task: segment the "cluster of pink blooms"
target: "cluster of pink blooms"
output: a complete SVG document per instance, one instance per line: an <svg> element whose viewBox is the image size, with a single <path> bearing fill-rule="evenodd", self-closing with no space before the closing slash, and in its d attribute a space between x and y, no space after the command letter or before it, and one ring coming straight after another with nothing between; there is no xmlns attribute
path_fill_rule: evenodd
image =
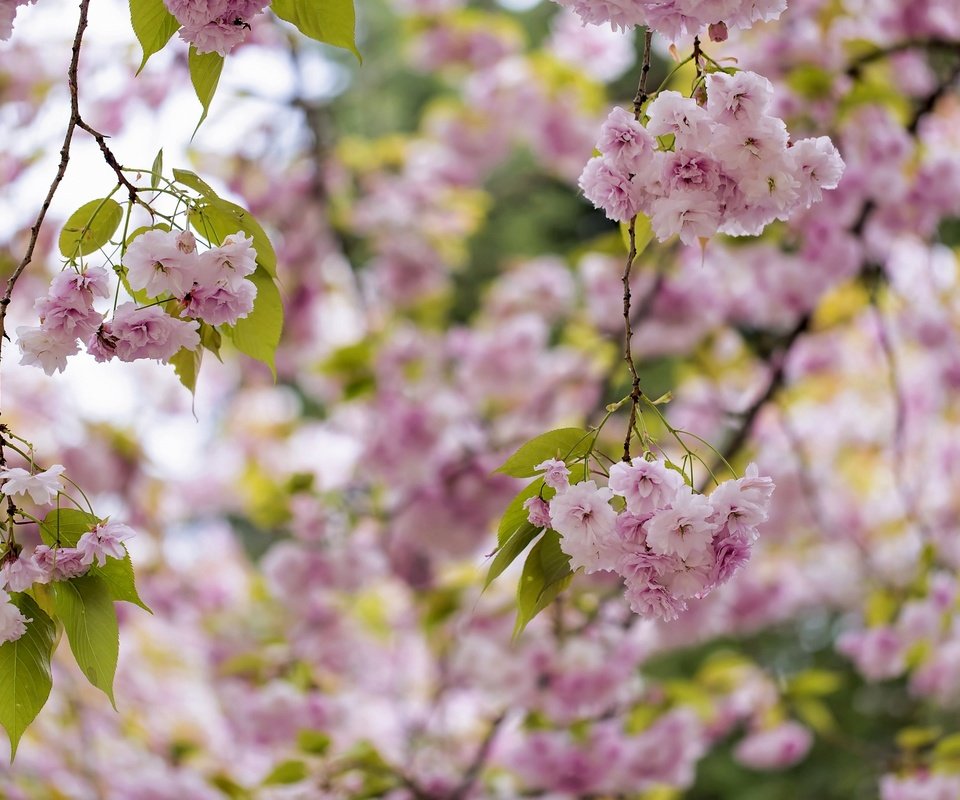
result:
<svg viewBox="0 0 960 800"><path fill-rule="evenodd" d="M731 75L720 71L706 76L707 97L705 106L674 91L662 91L648 106L646 127L621 108L614 108L603 125L597 147L601 154L588 162L578 182L586 197L615 221L628 221L640 212L649 216L657 239L664 241L677 233L686 245L720 232L735 235L758 235L774 219L784 219L822 199L822 190L836 188L844 169L842 158L828 137L808 138L792 143L784 121L767 113L774 93L771 83L756 73L741 71Z"/></svg>
<svg viewBox="0 0 960 800"><path fill-rule="evenodd" d="M268 5L269 0L164 0L165 5L181 25L180 37L193 46L199 54L215 52L225 56L244 40L250 28L249 21Z"/></svg>
<svg viewBox="0 0 960 800"><path fill-rule="evenodd" d="M20 638L24 633L29 622L10 598L9 592L24 592L36 583L46 584L52 581L66 580L85 574L93 562L103 567L108 557L122 559L127 555L122 543L135 534L127 525L107 520L96 524L93 528L80 536L75 547L52 547L42 544L37 546L30 557L23 557L19 546L7 548L0 567L0 644ZM54 465L47 470L34 474L24 468L13 468L0 471L1 492L9 497L27 495L37 504L49 504L54 502L62 486L60 477L64 470L63 465Z"/></svg>
<svg viewBox="0 0 960 800"><path fill-rule="evenodd" d="M13 23L19 6L35 2L35 0L0 0L0 42L9 39L12 33Z"/></svg>
<svg viewBox="0 0 960 800"><path fill-rule="evenodd" d="M578 14L585 23L600 25L608 22L612 28L624 30L638 26L651 28L674 40L699 33L704 26L711 26L711 36L718 40L724 40L726 28L749 29L755 22L776 20L786 8L787 0L662 0L655 2L648 0L556 0L562 5L570 8Z"/></svg>
<svg viewBox="0 0 960 800"><path fill-rule="evenodd" d="M544 472L544 483L557 491L549 503L537 495L525 503L531 525L557 530L561 537L561 548L569 557L572 570L583 568L585 572L614 571L625 579L627 599L635 613L668 620L676 618L691 598L701 598L726 581L749 559L751 546L757 537L757 526L766 520L774 484L769 477L760 477L754 464L749 467L744 478L722 482L708 497L694 492L679 472L666 466L663 461L638 457L629 462L619 462L611 467L607 487L600 487L592 480L569 485L569 470L563 461L551 459L537 466ZM619 513L610 502L616 495L626 501Z"/></svg>
<svg viewBox="0 0 960 800"><path fill-rule="evenodd" d="M256 270L256 254L250 238L239 232L226 238L221 246L199 253L192 233L155 230L142 234L131 243L124 257L130 289L144 292L149 298L175 299L186 319L175 318L158 305L139 307L133 302L121 303L108 322L94 307L94 296L109 297L108 273L102 268L89 268L82 272L67 269L55 277L47 294L35 303L42 324L17 327L18 345L23 355L20 363L40 366L48 374L65 370L67 358L79 351L78 339L84 341L89 352L99 361L150 359L167 361L181 349L195 349L199 343L199 320L212 325L232 324L252 311L257 286L245 278Z"/></svg>

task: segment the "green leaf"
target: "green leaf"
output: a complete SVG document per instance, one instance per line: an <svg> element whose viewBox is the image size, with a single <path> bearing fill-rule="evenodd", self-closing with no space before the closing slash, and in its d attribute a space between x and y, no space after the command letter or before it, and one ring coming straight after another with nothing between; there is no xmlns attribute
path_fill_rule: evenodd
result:
<svg viewBox="0 0 960 800"><path fill-rule="evenodd" d="M543 477L531 483L519 492L507 506L498 526L498 548L503 547L506 543L524 524L528 524L528 512L523 506L524 502L531 497L542 494L548 501L555 491L549 487L544 487Z"/></svg>
<svg viewBox="0 0 960 800"><path fill-rule="evenodd" d="M309 774L306 764L300 760L287 760L277 765L263 781L263 785L267 786L272 785L281 785L298 783L306 779Z"/></svg>
<svg viewBox="0 0 960 800"><path fill-rule="evenodd" d="M594 438L593 432L578 428L564 428L550 431L534 438L523 445L495 471L516 477L531 477L538 474L535 465L554 458L569 462L581 458L590 452Z"/></svg>
<svg viewBox="0 0 960 800"><path fill-rule="evenodd" d="M179 22L167 9L162 0L130 0L130 16L133 29L143 51L142 60L137 70L137 75L142 70L151 55L161 50L180 27Z"/></svg>
<svg viewBox="0 0 960 800"><path fill-rule="evenodd" d="M196 95L202 106L203 111L194 134L208 115L209 108L217 88L224 62L224 57L215 52L199 54L192 45L189 50L188 60L190 76Z"/></svg>
<svg viewBox="0 0 960 800"><path fill-rule="evenodd" d="M102 521L93 515L74 509L61 509L49 512L43 522L40 529L41 538L45 544L52 547L57 543L59 529L59 541L62 546L74 547L81 536ZM108 558L103 567L93 564L88 573L99 577L107 584L112 600L130 602L151 613L149 607L141 600L136 589L133 567L128 552L123 559Z"/></svg>
<svg viewBox="0 0 960 800"><path fill-rule="evenodd" d="M515 640L520 636L529 622L555 599L559 593L568 586L572 578L572 572L569 565L569 558L560 548L560 536L555 530L548 530L532 549L526 560L517 590L517 599L518 611L513 636Z"/></svg>
<svg viewBox="0 0 960 800"><path fill-rule="evenodd" d="M199 331L200 339L202 347L212 352L217 359L222 361L220 354L220 350L222 343L222 337L219 331L211 325L201 321Z"/></svg>
<svg viewBox="0 0 960 800"><path fill-rule="evenodd" d="M108 586L102 578L92 573L66 581L57 581L51 584L57 616L61 619L73 653L78 664L90 683L104 692L116 709L113 693L113 682L117 664L119 645L119 634L116 613Z"/></svg>
<svg viewBox="0 0 960 800"><path fill-rule="evenodd" d="M28 620L25 634L15 641L4 643L0 648L0 723L6 731L10 740L12 764L22 734L34 719L47 701L52 685L52 679L50 663L56 637L55 627L52 621L29 595L15 592L10 598Z"/></svg>
<svg viewBox="0 0 960 800"><path fill-rule="evenodd" d="M323 755L328 751L331 744L331 737L325 733L308 729L304 729L299 731L297 738L298 747L303 752L314 755Z"/></svg>
<svg viewBox="0 0 960 800"><path fill-rule="evenodd" d="M484 583L484 589L488 588L491 583L515 560L540 533L543 529L535 528L531 523L527 522L516 530L512 536L500 547L490 567Z"/></svg>
<svg viewBox="0 0 960 800"><path fill-rule="evenodd" d="M181 348L169 361L174 367L176 373L181 382L193 395L196 391L196 385L202 358L202 348L198 347L192 350Z"/></svg>
<svg viewBox="0 0 960 800"><path fill-rule="evenodd" d="M349 50L362 62L362 58L356 47L355 38L355 12L353 0L328 0L320 4L314 0L273 0L270 8L279 18L292 23L303 34L318 41Z"/></svg>
<svg viewBox="0 0 960 800"><path fill-rule="evenodd" d="M207 200L189 213L188 218L191 226L206 239L219 247L226 236L241 232L251 236L257 255L257 263L264 268L270 276L276 277L276 254L270 241L259 222L247 211L234 203L215 197L207 196Z"/></svg>
<svg viewBox="0 0 960 800"><path fill-rule="evenodd" d="M283 308L280 294L273 279L262 267L258 267L255 273L250 277L258 288L253 310L248 316L237 321L236 326L224 328L236 347L243 353L268 365L276 378L274 359L275 353L281 337L283 322Z"/></svg>
<svg viewBox="0 0 960 800"><path fill-rule="evenodd" d="M150 184L152 189L156 189L159 185L163 167L163 151L162 147L158 152L152 164L151 171L151 179Z"/></svg>
<svg viewBox="0 0 960 800"><path fill-rule="evenodd" d="M71 214L60 233L59 248L62 255L69 259L73 259L78 255L85 255L94 252L106 244L117 229L123 217L122 207L110 197L89 201Z"/></svg>
<svg viewBox="0 0 960 800"><path fill-rule="evenodd" d="M174 168L173 175L175 182L179 183L197 192L205 198L215 200L220 198L213 188L192 171Z"/></svg>

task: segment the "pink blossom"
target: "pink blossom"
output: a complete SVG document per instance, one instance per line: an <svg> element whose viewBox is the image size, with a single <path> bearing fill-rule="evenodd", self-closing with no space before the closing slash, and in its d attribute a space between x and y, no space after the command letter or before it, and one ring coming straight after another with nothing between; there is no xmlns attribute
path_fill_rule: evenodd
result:
<svg viewBox="0 0 960 800"><path fill-rule="evenodd" d="M808 728L794 721L786 721L774 727L752 733L739 742L734 751L735 759L749 768L757 770L776 770L788 768L804 758L812 745L814 739Z"/></svg>
<svg viewBox="0 0 960 800"><path fill-rule="evenodd" d="M66 299L80 296L88 304L92 303L94 295L104 298L110 298L109 277L107 270L102 267L90 267L81 272L71 268L65 269L56 275L52 281L48 294L52 297Z"/></svg>
<svg viewBox="0 0 960 800"><path fill-rule="evenodd" d="M725 583L750 557L750 539L756 536L749 530L744 534L731 532L729 527L724 527L721 532L715 535L712 542L713 557L714 563L712 577L712 582L717 585Z"/></svg>
<svg viewBox="0 0 960 800"><path fill-rule="evenodd" d="M653 136L675 135L677 149L708 150L711 144L711 138L716 125L706 110L698 105L695 100L685 97L678 92L670 90L660 92L647 108L648 120L647 129Z"/></svg>
<svg viewBox="0 0 960 800"><path fill-rule="evenodd" d="M900 635L891 627L881 626L859 631L847 631L838 638L836 646L838 651L852 659L861 673L870 681L884 680L899 676L906 668L905 658L906 649Z"/></svg>
<svg viewBox="0 0 960 800"><path fill-rule="evenodd" d="M115 356L122 361L131 361L142 358L167 361L182 348L193 350L199 343L198 322L177 319L164 312L160 307L154 306L138 309L134 303L129 302L117 307L112 320L103 324L99 330L87 343L88 349L98 361L105 361Z"/></svg>
<svg viewBox="0 0 960 800"><path fill-rule="evenodd" d="M631 609L640 616L671 621L676 619L687 608L685 600L672 594L662 586L645 582L641 580L634 581L627 579L626 584L625 597Z"/></svg>
<svg viewBox="0 0 960 800"><path fill-rule="evenodd" d="M0 644L18 640L26 631L26 624L34 621L25 617L18 607L12 602L10 596L6 591L0 590Z"/></svg>
<svg viewBox="0 0 960 800"><path fill-rule="evenodd" d="M643 174L651 164L656 143L652 135L629 113L620 107L614 107L601 128L597 144L597 148L612 168L626 173Z"/></svg>
<svg viewBox="0 0 960 800"><path fill-rule="evenodd" d="M134 531L124 524L110 521L96 525L94 529L83 534L77 542L76 549L82 553L81 564L91 565L95 558L99 566L104 566L107 557L122 559L126 556L126 550L122 543L135 535Z"/></svg>
<svg viewBox="0 0 960 800"><path fill-rule="evenodd" d="M65 469L62 465L56 464L41 472L34 474L22 468L13 468L0 471L0 480L5 481L0 491L9 496L15 496L29 494L34 503L43 505L53 503L62 487L61 475Z"/></svg>
<svg viewBox="0 0 960 800"><path fill-rule="evenodd" d="M837 149L829 138L829 137L808 138L798 141L788 151L793 162L794 174L798 177L799 187L799 202L805 207L822 200L822 189L836 189L844 172L845 165Z"/></svg>
<svg viewBox="0 0 960 800"><path fill-rule="evenodd" d="M34 554L35 565L41 570L43 577L38 582L46 583L52 581L66 580L87 573L88 567L83 561L83 555L77 548L51 548L45 545L37 545Z"/></svg>
<svg viewBox="0 0 960 800"><path fill-rule="evenodd" d="M38 299L34 306L40 317L43 329L52 335L60 337L65 341L71 341L75 343L77 338L87 338L96 330L103 321L103 317L80 295L65 297L58 295L47 295Z"/></svg>
<svg viewBox="0 0 960 800"><path fill-rule="evenodd" d="M127 248L122 261L127 268L127 280L132 290L144 290L149 298L154 298L167 294L177 297L183 297L191 287L196 269L196 257L178 248L178 235L175 231L150 230L136 237Z"/></svg>
<svg viewBox="0 0 960 800"><path fill-rule="evenodd" d="M186 297L184 309L188 316L201 320L211 325L233 325L237 320L248 316L253 309L257 288L250 280L243 280L235 287L224 285L203 286L195 284Z"/></svg>
<svg viewBox="0 0 960 800"><path fill-rule="evenodd" d="M523 508L528 511L528 520L530 524L537 528L551 528L551 521L549 507L547 503L539 496L534 496L526 500L523 504Z"/></svg>
<svg viewBox="0 0 960 800"><path fill-rule="evenodd" d="M660 582L669 592L677 597L684 598L700 597L706 594L713 584L714 561L711 553L707 550L694 550L685 558L671 557L670 562L670 568L661 575Z"/></svg>
<svg viewBox="0 0 960 800"><path fill-rule="evenodd" d="M694 244L700 239L710 238L716 233L721 223L721 208L715 196L707 192L686 190L673 192L666 197L658 199L652 206L651 224L658 240L665 241L674 235L678 235L683 243L689 245Z"/></svg>
<svg viewBox="0 0 960 800"><path fill-rule="evenodd" d="M557 459L550 459L536 465L534 469L545 473L543 477L544 484L558 491L562 491L569 487L569 480L570 471L565 462Z"/></svg>
<svg viewBox="0 0 960 800"><path fill-rule="evenodd" d="M615 529L617 513L609 503L612 493L608 487L598 488L594 480L571 485L569 489L556 495L550 502L549 509L553 527L561 536L561 550L571 557L570 564L573 570L583 566L587 572L612 569L619 550Z"/></svg>
<svg viewBox="0 0 960 800"><path fill-rule="evenodd" d="M774 94L772 83L762 76L750 71L740 71L732 75L722 72L709 73L706 78L707 96L707 112L718 122L734 125L759 121L766 113Z"/></svg>
<svg viewBox="0 0 960 800"><path fill-rule="evenodd" d="M22 557L9 558L4 562L0 575L6 588L10 591L18 592L27 591L35 582L43 582L44 573L36 564L33 558L26 558Z"/></svg>
<svg viewBox="0 0 960 800"><path fill-rule="evenodd" d="M55 329L51 330L43 326L38 327L20 326L15 330L18 338L17 344L22 354L20 364L40 366L48 376L58 371L62 372L66 367L68 357L77 353L79 349L76 336L71 336Z"/></svg>
<svg viewBox="0 0 960 800"><path fill-rule="evenodd" d="M243 279L255 271L257 254L253 246L253 239L240 231L224 238L221 246L208 250L200 256L200 264L197 280L201 285L211 286L217 284L235 289L243 283Z"/></svg>
<svg viewBox="0 0 960 800"><path fill-rule="evenodd" d="M684 484L684 480L678 471L666 467L662 461L648 461L640 456L628 463L620 461L610 467L608 484L613 493L624 497L630 510L639 515L670 505Z"/></svg>
<svg viewBox="0 0 960 800"><path fill-rule="evenodd" d="M688 490L677 494L672 507L656 511L647 524L647 545L656 553L664 555L676 555L683 559L688 558L692 553L704 551L709 545L717 526L707 520L713 511L707 498Z"/></svg>
<svg viewBox="0 0 960 800"><path fill-rule="evenodd" d="M640 211L642 190L631 182L630 174L614 169L604 158L596 157L588 161L579 179L578 184L585 196L589 200L598 208L604 211L608 218L615 221L628 221Z"/></svg>

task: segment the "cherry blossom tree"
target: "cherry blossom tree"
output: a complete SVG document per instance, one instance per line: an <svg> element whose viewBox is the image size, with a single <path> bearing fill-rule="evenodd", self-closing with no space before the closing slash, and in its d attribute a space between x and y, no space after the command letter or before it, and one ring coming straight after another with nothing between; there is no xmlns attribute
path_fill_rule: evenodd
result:
<svg viewBox="0 0 960 800"><path fill-rule="evenodd" d="M307 0L0 1L0 125L3 129L0 333L0 490L6 496L0 566L0 721L11 741L0 793L11 798L597 798L949 798L960 796L958 630L957 284L960 210L960 14L949 1L721 0L479 4L448 0L316 4Z"/></svg>

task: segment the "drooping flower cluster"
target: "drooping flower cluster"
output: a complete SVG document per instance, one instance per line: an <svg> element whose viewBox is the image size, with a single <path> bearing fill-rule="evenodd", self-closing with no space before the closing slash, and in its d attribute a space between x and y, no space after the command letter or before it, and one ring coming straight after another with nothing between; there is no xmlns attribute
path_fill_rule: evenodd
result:
<svg viewBox="0 0 960 800"><path fill-rule="evenodd" d="M707 101L704 107L674 91L663 91L648 105L646 127L618 106L603 124L597 146L601 154L588 162L578 182L586 197L612 220L627 221L639 213L647 214L660 242L678 233L685 245L721 232L733 235L757 235L774 219L784 219L822 199L822 190L837 187L845 165L829 137L807 138L792 144L784 121L767 113L774 93L771 83L756 73L742 71L731 75L719 71L706 76Z"/></svg>
<svg viewBox="0 0 960 800"><path fill-rule="evenodd" d="M165 5L181 25L180 38L194 46L199 54L215 52L225 56L244 40L250 28L249 21L268 5L269 0L164 0Z"/></svg>
<svg viewBox="0 0 960 800"><path fill-rule="evenodd" d="M29 590L35 583L46 584L52 581L68 580L85 574L94 562L104 567L107 558L123 559L127 553L122 543L135 535L133 530L121 523L107 520L96 524L81 535L73 547L38 545L30 556L24 556L20 545L8 541L0 552L0 644L17 639L25 633L25 625L30 622L10 599L9 592L23 592ZM58 464L44 471L34 474L22 468L0 470L1 492L9 497L28 495L36 504L53 504L62 488L61 475L65 468Z"/></svg>
<svg viewBox="0 0 960 800"><path fill-rule="evenodd" d="M129 287L153 300L173 299L186 319L174 317L159 305L139 307L133 302L121 303L109 321L93 307L94 296L109 297L108 274L104 268L88 268L83 272L67 269L55 277L47 294L35 303L42 325L17 327L18 345L22 353L21 363L40 366L48 374L65 370L67 358L79 351L78 338L98 361L152 359L167 361L182 348L193 350L199 343L199 321L212 325L233 324L251 312L257 291L253 282L245 278L256 270L256 254L251 239L240 232L226 237L221 246L198 253L195 237L188 232L153 230L140 235L129 246L124 257Z"/></svg>
<svg viewBox="0 0 960 800"><path fill-rule="evenodd" d="M585 23L598 25L609 23L611 28L624 30L638 26L649 27L674 40L698 34L703 27L711 25L711 35L719 41L722 35L716 32L718 27L748 29L756 22L776 20L787 7L787 0L665 0L661 2L646 0L555 0L561 4L574 10Z"/></svg>
<svg viewBox="0 0 960 800"><path fill-rule="evenodd" d="M534 497L527 504L531 525L553 528L561 535L561 548L570 558L570 569L584 568L585 572L613 571L624 577L629 604L637 614L674 620L691 598L701 598L728 580L749 557L751 546L757 537L757 526L766 520L774 484L770 478L760 477L754 464L749 467L744 478L722 482L708 497L694 492L678 471L667 467L663 461L649 461L640 457L611 466L607 487L600 487L592 480L569 485L566 465L553 459L537 466L545 471L544 483L557 491L549 503ZM620 512L610 502L616 495L625 501Z"/></svg>

